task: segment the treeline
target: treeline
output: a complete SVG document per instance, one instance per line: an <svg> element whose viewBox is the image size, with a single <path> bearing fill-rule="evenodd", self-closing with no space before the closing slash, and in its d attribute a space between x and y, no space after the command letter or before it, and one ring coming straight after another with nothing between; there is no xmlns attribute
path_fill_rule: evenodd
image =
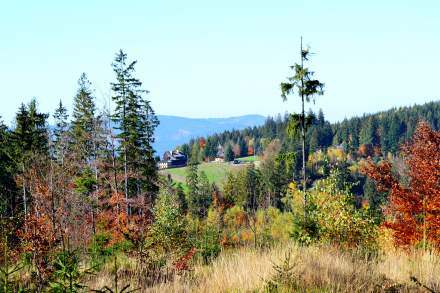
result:
<svg viewBox="0 0 440 293"><path fill-rule="evenodd" d="M314 118L306 133L306 143L307 153L310 154L320 149L325 149L330 146L339 146L351 153L357 153L361 148L374 151L385 157L388 153L395 154L399 151L399 145L411 138L418 122L422 120L428 122L435 130L440 129L440 102L431 102L423 105L397 108L382 112L355 117L332 124L326 121L322 109L316 114L310 112ZM250 127L243 130L237 130L227 131L204 138L194 139L180 147L182 151L199 160L210 160L215 157L219 144L226 150L232 149L234 157L239 157L261 153L270 141L276 138L282 142L282 151L299 151L300 147L298 141L287 134L287 129L292 116L287 114L283 116L268 117L264 125L257 127Z"/></svg>

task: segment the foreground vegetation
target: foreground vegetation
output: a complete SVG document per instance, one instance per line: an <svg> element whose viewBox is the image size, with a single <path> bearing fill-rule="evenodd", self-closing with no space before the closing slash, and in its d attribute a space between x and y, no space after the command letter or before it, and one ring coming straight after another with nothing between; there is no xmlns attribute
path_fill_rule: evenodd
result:
<svg viewBox="0 0 440 293"><path fill-rule="evenodd" d="M182 275L175 275L169 283L162 283L149 288L137 282L135 261L131 259L124 259L121 263L120 271L121 277L120 284L132 284L136 287L144 288L139 292L272 292L276 291L297 292L427 292L423 285L437 292L440 288L440 277L437 273L440 269L440 256L435 253L425 252L421 250L405 251L392 249L374 258L370 259L354 252L344 252L335 247L321 246L299 246L293 243L285 243L266 250L257 250L250 248L245 248L223 252L211 265L197 264L189 271ZM92 287L99 287L111 283L114 277L110 265L87 283Z"/></svg>

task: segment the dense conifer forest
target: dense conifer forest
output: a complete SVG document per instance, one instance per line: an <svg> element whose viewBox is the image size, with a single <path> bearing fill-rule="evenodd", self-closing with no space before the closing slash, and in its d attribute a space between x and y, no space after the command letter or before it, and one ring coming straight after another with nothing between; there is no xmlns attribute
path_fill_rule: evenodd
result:
<svg viewBox="0 0 440 293"><path fill-rule="evenodd" d="M427 121L435 131L440 129L440 102L431 102L426 104L395 108L374 114L365 114L360 117L354 117L334 123L327 121L322 110L317 113L309 112L314 118L311 126L307 131L307 148L309 154L321 149L325 149L331 146L342 146L347 152L356 153L362 145L370 145L384 156L389 154L396 155L401 144L408 141L412 136L419 121ZM265 142L275 139L280 139L283 151L294 151L295 141L288 136L287 129L290 116L286 114L267 118L265 124L259 127L251 127L240 131L236 130L227 131L203 138L193 139L187 144L179 147L190 155L196 153L203 159L211 159L215 157L219 145L236 150L234 156L239 157L263 153ZM201 139L207 141L204 153L198 154L197 145Z"/></svg>

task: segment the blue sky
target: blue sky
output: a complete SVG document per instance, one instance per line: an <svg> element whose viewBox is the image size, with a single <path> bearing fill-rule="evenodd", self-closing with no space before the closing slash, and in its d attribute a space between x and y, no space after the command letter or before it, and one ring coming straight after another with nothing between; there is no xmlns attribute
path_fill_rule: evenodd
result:
<svg viewBox="0 0 440 293"><path fill-rule="evenodd" d="M299 110L299 102L293 99L284 104L280 98L279 85L290 73L288 66L298 61L299 42L301 34L316 54L310 64L317 77L326 84L326 92L312 108L322 108L328 119L333 121L359 114L439 99L440 41L440 2L435 1L255 1L45 1L16 1L0 2L0 114L6 123L10 124L20 103L37 97L41 111L52 112L60 98L70 109L77 86L77 80L82 72L86 72L94 86L98 104L102 106L111 94L109 83L114 79L110 64L116 51L122 47L130 58L138 60L137 75L151 92L149 96L157 113L193 117L223 117L246 114L270 115Z"/></svg>

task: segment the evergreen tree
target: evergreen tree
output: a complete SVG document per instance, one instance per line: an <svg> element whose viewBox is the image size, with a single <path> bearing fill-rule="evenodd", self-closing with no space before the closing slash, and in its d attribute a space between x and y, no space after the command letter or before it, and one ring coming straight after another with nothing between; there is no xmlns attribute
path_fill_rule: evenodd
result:
<svg viewBox="0 0 440 293"><path fill-rule="evenodd" d="M394 115L393 115L390 120L391 120L389 126L387 137L388 137L388 142L390 146L389 152L390 151L393 153L397 153L399 146L401 142L400 137L401 137L403 128L401 123L398 118Z"/></svg>
<svg viewBox="0 0 440 293"><path fill-rule="evenodd" d="M320 145L319 139L320 139L319 135L319 131L317 127L314 127L311 131L311 133L309 141L309 152L312 153L313 153L319 149Z"/></svg>
<svg viewBox="0 0 440 293"><path fill-rule="evenodd" d="M21 177L23 211L26 217L28 209L29 186L25 175L30 165L34 163L37 158L43 159L48 156L48 134L46 121L48 117L48 114L40 113L38 112L36 99L32 99L30 103L26 106L22 103L15 117L15 126L11 136L11 142L13 146L13 152L11 155L17 163L18 173Z"/></svg>
<svg viewBox="0 0 440 293"><path fill-rule="evenodd" d="M159 124L159 121L151 105L151 102L145 99L140 99L140 121L137 130L140 136L139 141L139 148L138 153L140 154L139 163L139 170L145 180L142 180L142 185L139 187L143 188L148 195L151 202L153 202L159 188L156 183L157 181L157 176L155 156L155 152L153 148L153 144L155 140L154 134L156 129Z"/></svg>
<svg viewBox="0 0 440 293"><path fill-rule="evenodd" d="M319 109L317 120L317 124L319 127L323 127L325 124L326 123L323 111L321 110L323 109Z"/></svg>
<svg viewBox="0 0 440 293"><path fill-rule="evenodd" d="M291 130L295 133L300 132L302 141L302 155L303 163L302 170L304 198L304 205L306 206L307 202L306 193L307 186L306 173L306 128L312 118L313 117L306 117L305 110L305 103L315 98L316 95L322 95L324 84L312 77L314 73L304 66L304 62L308 60L310 54L309 49L303 49L302 38L301 39L300 54L301 60L300 64L296 64L290 67L294 70L294 75L288 78L289 82L280 83L282 100L287 101L287 95L293 94L295 90L297 90L301 103L302 110L300 114L292 115L292 124L293 126Z"/></svg>
<svg viewBox="0 0 440 293"><path fill-rule="evenodd" d="M53 131L54 137L54 156L57 161L59 161L63 166L64 162L64 158L67 151L67 137L68 125L67 121L68 117L67 110L63 105L60 99L59 105L55 112L53 116L55 120L55 127Z"/></svg>
<svg viewBox="0 0 440 293"><path fill-rule="evenodd" d="M117 137L120 139L118 151L122 154L122 158L124 167L124 190L126 202L129 197L128 185L129 157L134 158L137 156L133 151L138 144L139 135L136 131L138 126L137 115L140 108L138 93L142 92L140 80L133 77L135 69L134 67L137 61L133 61L127 65L127 56L121 49L117 54L112 64L113 70L116 76L116 81L110 84L114 93L112 98L116 105L112 118L117 127L115 128L121 130Z"/></svg>
<svg viewBox="0 0 440 293"><path fill-rule="evenodd" d="M359 133L359 143L362 144L373 144L374 134L374 129L370 119L369 119L365 121Z"/></svg>
<svg viewBox="0 0 440 293"><path fill-rule="evenodd" d="M234 160L234 153L232 149L232 147L230 143L228 143L225 149L224 158L226 162L229 162Z"/></svg>
<svg viewBox="0 0 440 293"><path fill-rule="evenodd" d="M82 73L78 81L78 88L76 96L74 97L74 101L71 125L71 144L74 155L80 166L89 163L95 155L95 150L93 138L93 134L95 129L95 116L96 108L90 82L87 78L86 74Z"/></svg>
<svg viewBox="0 0 440 293"><path fill-rule="evenodd" d="M9 131L2 121L0 116L0 196L0 217L3 218L11 216L14 216L19 202L18 194L14 177L15 162L11 156L10 143L10 135Z"/></svg>
<svg viewBox="0 0 440 293"><path fill-rule="evenodd" d="M217 154L217 141L213 136L209 136L206 142L206 144L204 150L204 157L207 159L211 160L215 158Z"/></svg>
<svg viewBox="0 0 440 293"><path fill-rule="evenodd" d="M179 147L181 148L178 148L182 153L188 156L191 154L191 148L189 144L187 143L184 144Z"/></svg>
<svg viewBox="0 0 440 293"><path fill-rule="evenodd" d="M199 187L198 168L197 164L193 163L190 163L187 169L186 182L188 189L187 198L188 196L187 201L189 206L189 210L193 216L197 216L197 198L199 194Z"/></svg>
<svg viewBox="0 0 440 293"><path fill-rule="evenodd" d="M240 157L246 157L248 154L248 147L246 143L245 139L239 139L237 143L239 147L240 151Z"/></svg>
<svg viewBox="0 0 440 293"><path fill-rule="evenodd" d="M181 183L178 183L176 189L176 193L179 205L179 207L181 211L181 213L185 215L188 211L188 203L186 199L185 193L183 187Z"/></svg>
<svg viewBox="0 0 440 293"><path fill-rule="evenodd" d="M259 170L255 168L254 164L252 164L246 169L245 178L245 186L247 195L246 198L246 207L245 205L246 210L251 212L252 214L255 213L262 203L263 200L262 195L262 186L261 182L262 182L261 174Z"/></svg>
<svg viewBox="0 0 440 293"><path fill-rule="evenodd" d="M372 179L368 178L367 178L363 186L363 192L364 198L368 200L369 206L369 210L372 215L379 219L381 219L383 215L382 214L382 209L386 203L387 201L387 194L383 192L378 192L377 189L376 184Z"/></svg>
<svg viewBox="0 0 440 293"><path fill-rule="evenodd" d="M36 99L32 99L30 103L26 106L22 103L16 115L15 124L15 128L12 134L12 137L18 152L18 157L23 156L30 152L35 154L39 153L44 154L48 152L48 137L46 121L48 117L48 114L40 113L38 112Z"/></svg>
<svg viewBox="0 0 440 293"><path fill-rule="evenodd" d="M200 146L198 142L199 141L194 141L191 148L191 154L190 152L189 162L192 164L198 164L201 160L202 162L202 151L200 150Z"/></svg>
<svg viewBox="0 0 440 293"><path fill-rule="evenodd" d="M135 69L136 61L128 62L126 55L121 49L116 55L113 65L113 70L116 76L116 81L111 83L112 89L114 94L112 98L116 105L112 118L120 132L117 136L120 139L118 149L124 168L124 190L126 202L129 197L138 196L142 193L147 193L148 201L152 203L154 195L157 190L156 180L156 172L154 158L154 151L152 145L154 141L154 131L159 122L149 102L143 99L142 95L149 92L142 89L142 85L141 81L133 76ZM130 211L129 205L127 210Z"/></svg>
<svg viewBox="0 0 440 293"><path fill-rule="evenodd" d="M209 206L211 205L212 199L212 190L211 185L207 176L205 172L201 171L199 174L199 180L198 195L193 202L193 204L195 208L197 216L202 219L207 217Z"/></svg>

